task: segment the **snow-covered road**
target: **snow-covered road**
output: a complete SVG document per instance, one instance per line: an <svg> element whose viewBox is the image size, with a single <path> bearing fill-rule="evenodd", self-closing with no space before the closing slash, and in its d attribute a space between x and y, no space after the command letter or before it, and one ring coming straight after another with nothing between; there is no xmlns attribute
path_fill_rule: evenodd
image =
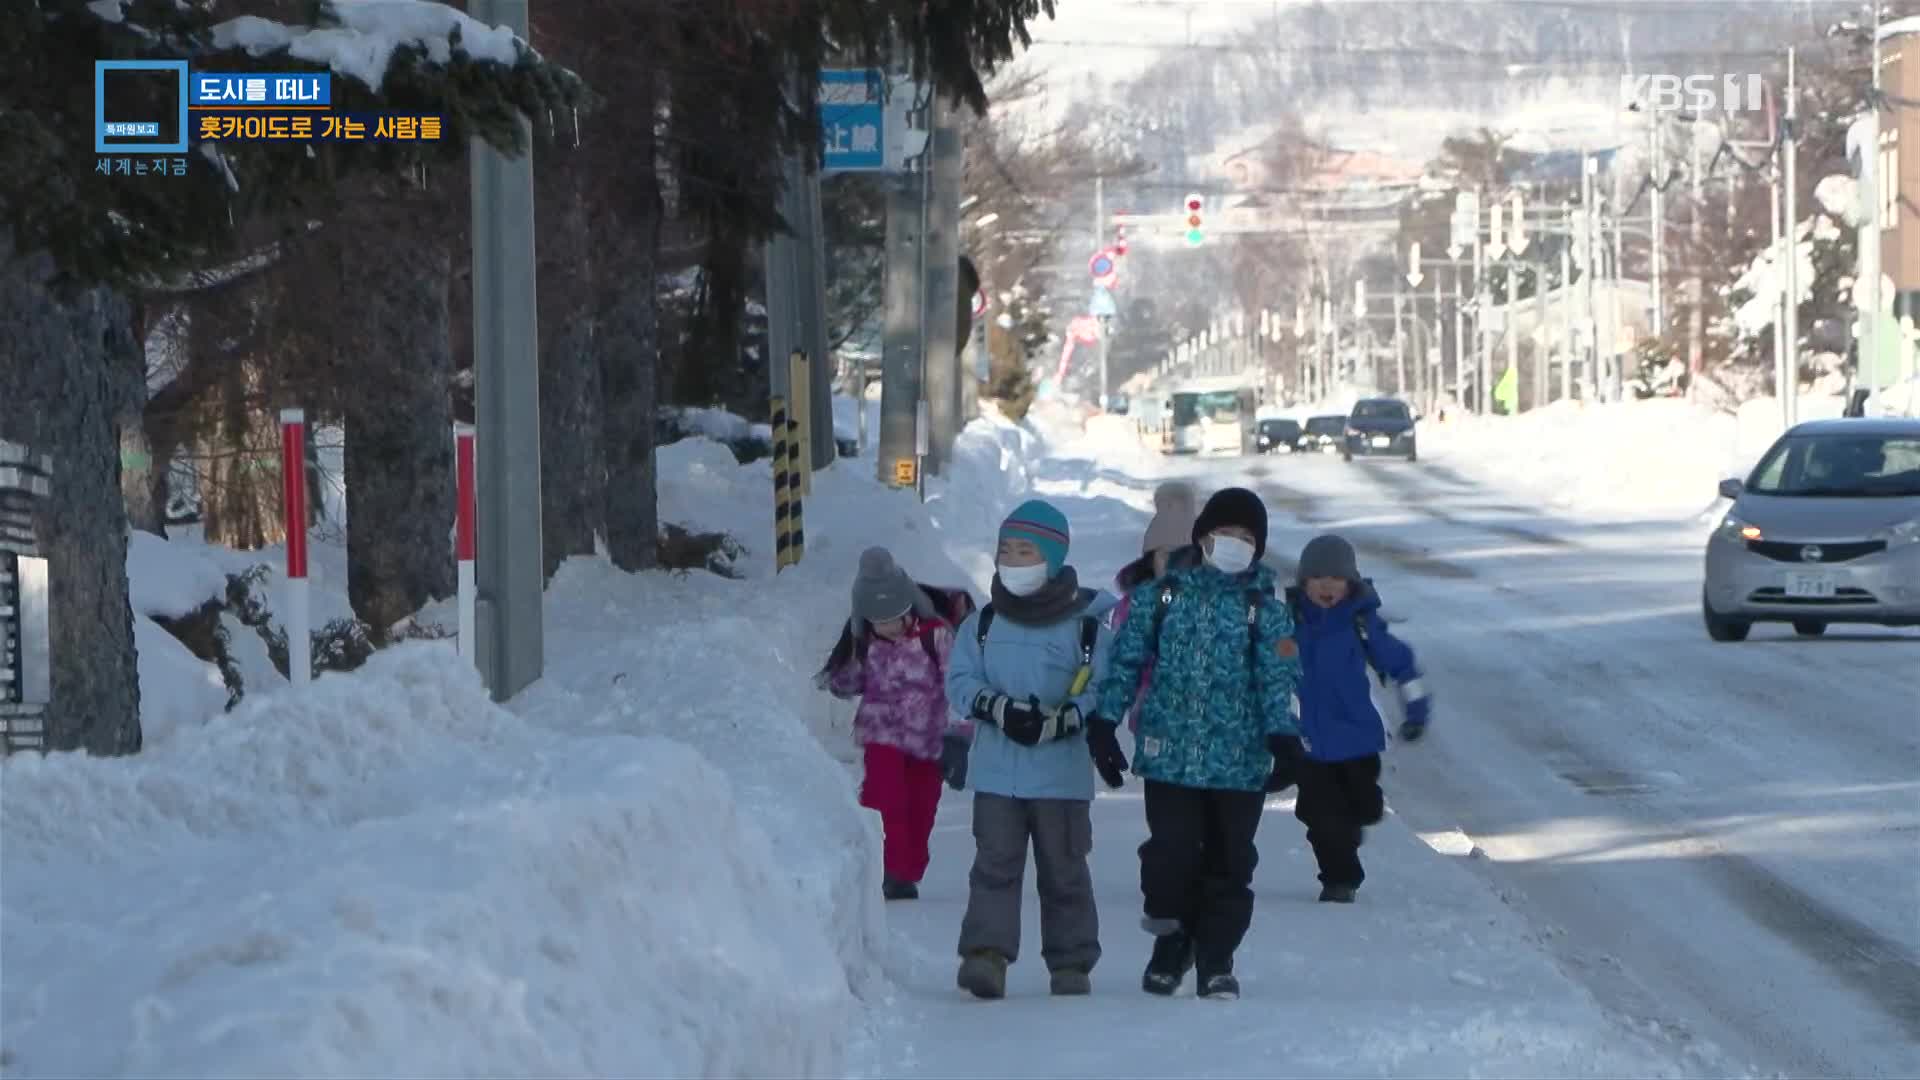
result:
<svg viewBox="0 0 1920 1080"><path fill-rule="evenodd" d="M1347 533L1422 657L1438 700L1434 739L1392 756L1387 786L1397 813L1426 834L1461 834L1488 857L1467 860L1541 931L1564 967L1622 1015L1659 1024L1681 1041L1711 1041L1736 1061L1796 1075L1918 1076L1920 1065L1920 634L1835 628L1826 639L1798 640L1788 628L1760 628L1745 645L1712 644L1701 629L1698 600L1704 524L1554 520L1439 465L1281 457L1253 464L1220 462L1206 473L1215 485L1237 476L1258 485L1277 514L1274 547L1284 554L1319 528Z"/></svg>
<svg viewBox="0 0 1920 1080"><path fill-rule="evenodd" d="M1438 703L1433 737L1389 752L1386 785L1396 816L1463 872L1438 878L1386 829L1359 909L1329 913L1311 901L1311 862L1283 800L1263 824L1258 913L1242 964L1268 1036L1244 1037L1244 1019L1201 1012L1173 1021L1136 987L1147 943L1137 930L1137 842L1143 833L1132 787L1097 804L1095 866L1109 950L1095 992L1121 1019L1102 1019L1100 1036L1053 1010L988 1012L952 990L952 947L970 854L963 799L948 799L926 901L890 908L901 1016L865 1062L872 1073L910 1067L944 1074L1205 1075L1278 1069L1356 1075L1497 1071L1645 1071L1609 1056L1631 1050L1590 1038L1552 1047L1579 1008L1550 977L1525 975L1553 1020L1530 1027L1481 1008L1462 989L1484 977L1476 949L1493 965L1517 965L1513 947L1549 959L1614 1017L1616 1032L1654 1032L1688 1071L1899 1077L1920 1072L1920 634L1837 627L1819 641L1764 627L1739 646L1709 642L1698 617L1702 543L1711 520L1604 520L1552 515L1515 492L1487 488L1441 461L1342 463L1330 457L1282 457L1210 462L1046 461L1035 487L1069 511L1084 580L1102 582L1138 549L1144 495L1162 475L1185 475L1205 490L1239 482L1262 491L1273 514L1271 552L1283 566L1313 532L1336 529L1355 541L1392 618L1419 649ZM1375 1012L1370 1043L1337 1053L1332 1033L1289 1031L1289 1017L1311 1015L1329 992ZM1476 877L1505 903L1508 915L1461 949L1460 926L1435 913L1468 901L1451 886ZM1389 984L1326 985L1314 960L1340 948L1400 958ZM1039 963L1016 966L1015 994L1045 992ZM1405 1039L1376 1010L1423 1009ZM1469 1030L1505 1030L1503 1045L1477 1049Z"/></svg>

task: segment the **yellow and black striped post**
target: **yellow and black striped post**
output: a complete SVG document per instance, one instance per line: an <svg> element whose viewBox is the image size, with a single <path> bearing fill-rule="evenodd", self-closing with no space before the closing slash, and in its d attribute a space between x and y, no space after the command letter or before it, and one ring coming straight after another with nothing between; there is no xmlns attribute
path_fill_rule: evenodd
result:
<svg viewBox="0 0 1920 1080"><path fill-rule="evenodd" d="M799 562L804 552L804 538L800 476L797 471L798 447L786 398L772 397L770 424L773 436L772 466L775 502L776 573Z"/></svg>
<svg viewBox="0 0 1920 1080"><path fill-rule="evenodd" d="M791 402L791 420L794 426L793 432L799 464L800 492L801 496L811 496L812 460L810 361L805 351L796 349L789 356L789 386Z"/></svg>

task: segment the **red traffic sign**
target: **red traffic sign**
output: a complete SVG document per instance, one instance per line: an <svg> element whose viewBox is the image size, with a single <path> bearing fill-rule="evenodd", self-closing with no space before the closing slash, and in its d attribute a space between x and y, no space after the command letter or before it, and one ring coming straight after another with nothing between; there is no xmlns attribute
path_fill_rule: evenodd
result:
<svg viewBox="0 0 1920 1080"><path fill-rule="evenodd" d="M986 313L988 306L988 297L983 289L978 289L972 299L971 314L974 319L978 319Z"/></svg>
<svg viewBox="0 0 1920 1080"><path fill-rule="evenodd" d="M1089 261L1089 274L1097 281L1113 276L1116 270L1115 253L1112 249L1105 249L1095 254Z"/></svg>

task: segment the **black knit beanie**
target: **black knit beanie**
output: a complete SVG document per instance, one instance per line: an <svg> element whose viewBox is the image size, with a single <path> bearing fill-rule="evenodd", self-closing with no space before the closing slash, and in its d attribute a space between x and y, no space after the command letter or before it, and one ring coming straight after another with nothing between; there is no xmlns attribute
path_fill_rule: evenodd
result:
<svg viewBox="0 0 1920 1080"><path fill-rule="evenodd" d="M1268 530L1268 516L1264 504L1257 494L1245 488L1234 487L1220 490L1209 499L1196 520L1192 531L1192 540L1197 545L1209 534L1224 526L1237 526L1249 530L1252 535L1255 549L1254 558L1257 563L1265 553Z"/></svg>

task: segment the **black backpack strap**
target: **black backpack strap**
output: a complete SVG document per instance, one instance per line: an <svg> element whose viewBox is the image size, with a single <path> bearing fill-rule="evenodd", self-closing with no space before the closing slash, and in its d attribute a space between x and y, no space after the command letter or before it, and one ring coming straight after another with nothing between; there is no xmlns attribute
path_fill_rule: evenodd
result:
<svg viewBox="0 0 1920 1080"><path fill-rule="evenodd" d="M1177 593L1176 584L1169 578L1159 584L1149 643L1149 655L1157 657L1162 627L1167 613Z"/></svg>
<svg viewBox="0 0 1920 1080"><path fill-rule="evenodd" d="M1082 666L1091 666L1097 644L1100 623L1096 616L1085 615L1081 617L1080 630L1080 662Z"/></svg>
<svg viewBox="0 0 1920 1080"><path fill-rule="evenodd" d="M1356 634L1362 648L1363 657L1367 666L1383 687L1389 682L1388 676L1376 665L1370 649L1370 639L1364 613L1356 612L1354 618Z"/></svg>
<svg viewBox="0 0 1920 1080"><path fill-rule="evenodd" d="M984 649L995 613L993 606L990 602L980 608L978 612L979 616L976 628L976 640L978 645Z"/></svg>

